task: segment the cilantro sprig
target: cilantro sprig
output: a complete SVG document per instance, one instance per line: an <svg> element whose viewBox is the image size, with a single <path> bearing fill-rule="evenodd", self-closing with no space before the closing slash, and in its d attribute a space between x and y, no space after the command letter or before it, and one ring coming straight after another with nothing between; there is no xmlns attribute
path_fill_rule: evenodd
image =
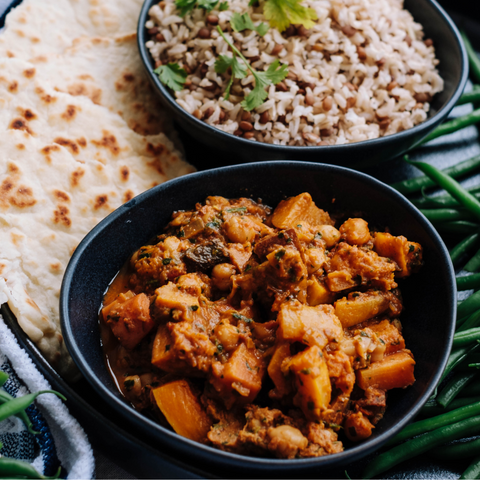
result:
<svg viewBox="0 0 480 480"><path fill-rule="evenodd" d="M255 85L253 89L244 99L240 105L247 111L253 110L263 104L268 95L265 89L267 86L276 84L285 79L288 73L288 66L285 64L281 65L278 59L271 64L266 71L258 72L253 68L242 54L227 38L221 28L217 25L217 29L219 33L232 50L233 54L231 58L221 54L215 63L215 71L218 73L224 73L230 66L232 69L232 76L226 90L226 94L225 98L228 99L232 83L234 78L240 79L245 77L248 69L255 79ZM237 56L243 61L243 65L239 62Z"/></svg>
<svg viewBox="0 0 480 480"><path fill-rule="evenodd" d="M301 0L267 0L263 7L263 12L265 17L269 22L271 27L277 28L281 32L288 28L290 24L301 25L308 29L312 28L314 25L314 21L318 18L315 10L309 7L305 7L301 5Z"/></svg>
<svg viewBox="0 0 480 480"><path fill-rule="evenodd" d="M179 91L183 89L186 80L188 75L187 72L176 63L168 63L170 64L160 66L153 71L159 76L160 81L165 85L175 91Z"/></svg>
<svg viewBox="0 0 480 480"><path fill-rule="evenodd" d="M180 11L180 16L184 16L196 7L205 9L208 13L217 6L219 0L175 0L175 5ZM220 6L224 9L226 9L224 4L227 2L223 2Z"/></svg>
<svg viewBox="0 0 480 480"><path fill-rule="evenodd" d="M267 32L270 26L262 22L259 26L255 26L251 18L247 12L243 14L236 12L230 17L230 23L234 31L238 32L242 32L244 30L253 30L257 32L260 36L264 36Z"/></svg>

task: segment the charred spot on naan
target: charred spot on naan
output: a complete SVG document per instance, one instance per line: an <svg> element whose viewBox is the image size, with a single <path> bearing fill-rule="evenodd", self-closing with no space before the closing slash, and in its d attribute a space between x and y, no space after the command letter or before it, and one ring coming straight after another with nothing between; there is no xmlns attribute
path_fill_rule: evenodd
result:
<svg viewBox="0 0 480 480"><path fill-rule="evenodd" d="M8 89L11 93L16 93L18 90L18 82L15 80L9 84Z"/></svg>
<svg viewBox="0 0 480 480"><path fill-rule="evenodd" d="M33 78L35 76L36 70L36 69L32 67L33 68L29 68L25 70L24 69L23 75L27 78Z"/></svg>
<svg viewBox="0 0 480 480"><path fill-rule="evenodd" d="M67 105L67 107L65 111L61 114L61 117L67 121L72 121L75 117L77 113L77 109L80 110L80 108L74 105L69 104L71 105Z"/></svg>
<svg viewBox="0 0 480 480"><path fill-rule="evenodd" d="M45 93L45 90L41 87L36 87L35 92L40 98L43 102L49 104L54 102L58 99L57 98L49 94Z"/></svg>
<svg viewBox="0 0 480 480"><path fill-rule="evenodd" d="M26 120L29 121L33 120L37 118L37 116L31 109L27 108L25 108L17 107L17 110L20 115Z"/></svg>
<svg viewBox="0 0 480 480"><path fill-rule="evenodd" d="M19 167L14 163L12 162L8 162L7 167L8 172L12 174L18 174L20 171ZM24 145L23 148L25 148Z"/></svg>
<svg viewBox="0 0 480 480"><path fill-rule="evenodd" d="M85 138L83 137L80 138L76 140L77 142L80 146L80 147L85 148L87 147L87 142Z"/></svg>
<svg viewBox="0 0 480 480"><path fill-rule="evenodd" d="M84 83L78 82L67 86L67 93L73 96L84 96L89 98L94 104L101 105L102 90L93 86L89 86Z"/></svg>
<svg viewBox="0 0 480 480"><path fill-rule="evenodd" d="M108 195L106 194L102 194L104 195L97 195L94 202L94 207L93 205L94 210L97 210L101 208L107 208L109 207L108 202Z"/></svg>
<svg viewBox="0 0 480 480"><path fill-rule="evenodd" d="M17 117L12 120L9 126L9 129L12 129L24 131L30 135L34 135L34 133L30 128L27 123L27 121L23 118Z"/></svg>
<svg viewBox="0 0 480 480"><path fill-rule="evenodd" d="M55 143L62 146L66 148L73 154L78 154L80 149L79 148L78 144L73 140L67 139L62 137L58 137L54 139L54 143Z"/></svg>
<svg viewBox="0 0 480 480"><path fill-rule="evenodd" d="M34 196L31 188L23 185L20 185L10 196L9 201L11 205L20 208L26 208L31 207L37 203L37 201Z"/></svg>
<svg viewBox="0 0 480 480"><path fill-rule="evenodd" d="M63 225L67 227L70 227L72 222L71 221L70 217L67 215L70 213L68 208L66 206L62 205L58 205L56 209L54 210L53 215L53 222L56 224Z"/></svg>
<svg viewBox="0 0 480 480"><path fill-rule="evenodd" d="M75 187L79 185L81 177L85 174L85 170L81 167L79 167L74 171L72 173L70 179L70 183L72 187Z"/></svg>
<svg viewBox="0 0 480 480"><path fill-rule="evenodd" d="M24 235L18 234L14 232L11 232L10 235L11 239L13 244L18 247L25 237Z"/></svg>
<svg viewBox="0 0 480 480"><path fill-rule="evenodd" d="M124 194L123 199L124 203L125 203L131 200L135 195L133 191L131 190L127 190Z"/></svg>
<svg viewBox="0 0 480 480"><path fill-rule="evenodd" d="M127 182L130 174L129 168L127 166L123 166L121 167L120 168L120 174L121 180Z"/></svg>
<svg viewBox="0 0 480 480"><path fill-rule="evenodd" d="M52 145L48 145L42 148L40 151L45 157L46 162L51 165L52 160L50 154L51 153L56 151L60 151L61 149L58 145L54 144Z"/></svg>
<svg viewBox="0 0 480 480"><path fill-rule="evenodd" d="M115 136L107 130L103 130L103 137L99 140L92 140L91 143L95 145L100 147L105 148L110 151L113 155L117 155L120 153L121 149L119 145Z"/></svg>
<svg viewBox="0 0 480 480"><path fill-rule="evenodd" d="M24 144L20 143L16 145L16 148L20 150L24 150L26 148Z"/></svg>
<svg viewBox="0 0 480 480"><path fill-rule="evenodd" d="M59 274L57 273L62 273L62 266L60 262L55 262L57 263L50 264L50 270L53 272L51 273Z"/></svg>
<svg viewBox="0 0 480 480"><path fill-rule="evenodd" d="M70 202L70 196L65 192L61 190L56 189L54 190L53 191L53 196L60 202Z"/></svg>

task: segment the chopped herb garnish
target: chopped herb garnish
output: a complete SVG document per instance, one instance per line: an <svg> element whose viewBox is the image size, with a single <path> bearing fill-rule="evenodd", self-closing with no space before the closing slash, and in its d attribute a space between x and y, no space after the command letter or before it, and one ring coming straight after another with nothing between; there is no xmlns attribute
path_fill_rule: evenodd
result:
<svg viewBox="0 0 480 480"><path fill-rule="evenodd" d="M147 252L139 254L138 259L149 258L151 257L151 254Z"/></svg>
<svg viewBox="0 0 480 480"><path fill-rule="evenodd" d="M223 31L218 25L217 30L225 41L230 47L232 49L234 59L237 55L244 62L245 66L255 78L255 87L244 99L241 103L241 106L247 111L253 110L263 104L268 95L267 91L265 89L267 86L276 84L285 79L288 73L288 65L281 65L278 59L271 64L266 71L258 72L253 68L237 48L228 40ZM232 66L232 78L229 83L226 91L229 91L234 78L239 78L234 75ZM218 58L215 64L216 72L217 70Z"/></svg>
<svg viewBox="0 0 480 480"><path fill-rule="evenodd" d="M271 27L276 28L281 32L288 28L291 24L298 25L302 25L307 29L314 27L314 21L318 18L314 9L309 7L305 7L301 5L301 0L267 0L264 5L264 16L269 22Z"/></svg>
<svg viewBox="0 0 480 480"><path fill-rule="evenodd" d="M176 7L180 10L180 14L182 17L191 11L196 7L200 8L204 8L205 10L210 11L218 4L218 0L175 0ZM228 4L227 7L228 9Z"/></svg>
<svg viewBox="0 0 480 480"><path fill-rule="evenodd" d="M168 352L170 349L170 345L166 345L165 348L165 352Z"/></svg>
<svg viewBox="0 0 480 480"><path fill-rule="evenodd" d="M253 320L247 317L236 312L234 312L233 314L232 312L232 317L238 320L241 320L247 323L249 323L253 322Z"/></svg>
<svg viewBox="0 0 480 480"><path fill-rule="evenodd" d="M247 211L247 207L233 207L225 210L226 212L233 213L244 213Z"/></svg>
<svg viewBox="0 0 480 480"><path fill-rule="evenodd" d="M246 365L248 370L253 371L253 370L249 364L248 361L245 361Z"/></svg>
<svg viewBox="0 0 480 480"><path fill-rule="evenodd" d="M217 228L221 225L217 222L213 221L211 222L209 222L205 225L206 227L214 229L215 228Z"/></svg>
<svg viewBox="0 0 480 480"><path fill-rule="evenodd" d="M226 1L219 3L218 9L221 11L224 11L228 9L228 2Z"/></svg>
<svg viewBox="0 0 480 480"><path fill-rule="evenodd" d="M147 285L153 288L156 288L160 286L160 281L158 279L154 279L146 282L146 286Z"/></svg>
<svg viewBox="0 0 480 480"><path fill-rule="evenodd" d="M302 369L301 372L302 374L306 375L310 375L311 371L311 369L309 368L304 368L306 369Z"/></svg>
<svg viewBox="0 0 480 480"><path fill-rule="evenodd" d="M286 251L282 249L283 250L280 250L275 253L275 258L278 260L276 261L280 261L280 259L285 255Z"/></svg>
<svg viewBox="0 0 480 480"><path fill-rule="evenodd" d="M170 258L164 258L162 261L163 265L167 265L171 263L172 259Z"/></svg>
<svg viewBox="0 0 480 480"><path fill-rule="evenodd" d="M251 270L252 268L252 267L250 264L246 266L244 270L244 272L247 272Z"/></svg>
<svg viewBox="0 0 480 480"><path fill-rule="evenodd" d="M410 244L409 247L409 253L413 252L415 250L415 246L412 244Z"/></svg>
<svg viewBox="0 0 480 480"><path fill-rule="evenodd" d="M176 63L169 63L166 65L162 65L153 71L158 75L161 82L168 87L175 91L179 91L182 90L188 75L187 72Z"/></svg>
<svg viewBox="0 0 480 480"><path fill-rule="evenodd" d="M192 305L194 306L190 306L190 309L193 311L197 311L199 307L198 305Z"/></svg>
<svg viewBox="0 0 480 480"><path fill-rule="evenodd" d="M362 337L366 337L370 338L370 335L366 332L365 331L361 331L360 334Z"/></svg>
<svg viewBox="0 0 480 480"><path fill-rule="evenodd" d="M218 4L218 0L197 0L197 6L204 9L208 12L209 12L214 9L217 5Z"/></svg>
<svg viewBox="0 0 480 480"><path fill-rule="evenodd" d="M243 14L236 12L234 12L230 20L231 25L234 31L238 32L242 32L244 30L253 30L257 32L260 36L264 36L267 32L270 26L262 22L259 26L255 26L252 20L247 12Z"/></svg>

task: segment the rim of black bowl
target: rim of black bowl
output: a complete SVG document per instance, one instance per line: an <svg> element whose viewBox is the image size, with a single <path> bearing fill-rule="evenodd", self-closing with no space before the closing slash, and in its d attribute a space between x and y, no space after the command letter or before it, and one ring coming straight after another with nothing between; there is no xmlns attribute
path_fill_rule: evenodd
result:
<svg viewBox="0 0 480 480"><path fill-rule="evenodd" d="M453 266L447 249L442 239L428 219L407 199L396 190L371 176L348 168L335 165L291 160L282 160L229 166L193 173L171 180L142 193L113 212L90 231L77 247L65 271L60 294L60 317L66 345L77 366L93 387L123 416L139 422L142 429L154 435L158 432L164 435L163 441L175 446L178 455L192 455L191 451L192 447L200 454L213 454L222 460L224 466L245 468L254 468L260 470L267 468L288 471L297 468L306 469L319 466L330 468L343 461L352 462L373 452L379 448L390 438L400 431L419 411L431 395L440 379L447 362L451 348L455 328L457 291ZM131 208L156 195L158 191L171 188L186 178L194 178L198 181L213 174L225 172L235 175L235 170L275 168L275 166L290 166L297 169L325 169L337 172L345 176L354 177L386 193L405 206L416 220L422 225L439 249L449 270L449 282L448 289L451 293L450 329L447 333L447 342L449 346L443 353L435 375L430 384L418 400L393 427L374 438L371 437L360 444L338 453L320 457L300 459L274 459L248 456L222 451L185 438L164 427L137 411L126 401L114 395L92 372L82 352L82 346L77 344L69 320L69 307L70 289L74 272L84 251L88 249L91 242L120 217L128 213Z"/></svg>
<svg viewBox="0 0 480 480"><path fill-rule="evenodd" d="M279 151L287 148L293 159L298 152L319 152L327 150L331 153L353 154L359 145L367 147L369 146L381 148L385 142L389 142L392 138L400 140L409 138L413 135L417 136L418 140L412 148L420 143L436 125L442 121L455 106L465 87L468 77L468 59L466 49L458 29L453 21L442 7L434 0L427 0L437 11L452 33L461 52L461 75L460 80L448 101L433 115L423 122L409 129L390 135L368 140L340 145L314 146L291 146L251 141L225 132L198 119L178 105L169 89L159 80L158 75L153 73L152 58L145 44L147 40L147 30L145 24L147 20L149 10L156 0L145 0L141 10L137 26L137 44L141 59L149 77L155 84L165 101L186 121L192 123L206 134L215 136L220 140L228 140L237 143L239 148L243 147L251 147L253 143L257 149Z"/></svg>

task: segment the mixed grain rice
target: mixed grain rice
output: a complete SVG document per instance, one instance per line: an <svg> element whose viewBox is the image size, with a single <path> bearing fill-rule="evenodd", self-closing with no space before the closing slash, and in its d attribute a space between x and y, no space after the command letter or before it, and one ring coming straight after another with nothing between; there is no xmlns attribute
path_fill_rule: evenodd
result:
<svg viewBox="0 0 480 480"><path fill-rule="evenodd" d="M291 25L283 34L273 27L262 37L255 31L233 32L229 20L232 14L248 12L255 25L266 22L261 7L248 7L249 0L228 0L228 10L207 12L197 7L182 18L173 0L163 0L151 8L147 25L151 38L146 45L157 65L176 62L189 73L183 90L174 93L178 104L191 114L223 131L256 141L285 145L329 145L350 143L392 134L412 127L426 120L432 96L443 89L443 80L438 74L433 42L424 38L422 27L403 7L402 0L305 0L302 4L315 10L318 17L312 29ZM254 86L254 78L250 73L243 79L234 81L228 102L222 97L230 77L230 70L221 75L215 72L214 65L219 54L232 56L228 45L215 29L217 24L257 71L263 71L276 59L288 65L289 73L284 81L269 87L266 102L251 112L245 112L239 104Z"/></svg>

